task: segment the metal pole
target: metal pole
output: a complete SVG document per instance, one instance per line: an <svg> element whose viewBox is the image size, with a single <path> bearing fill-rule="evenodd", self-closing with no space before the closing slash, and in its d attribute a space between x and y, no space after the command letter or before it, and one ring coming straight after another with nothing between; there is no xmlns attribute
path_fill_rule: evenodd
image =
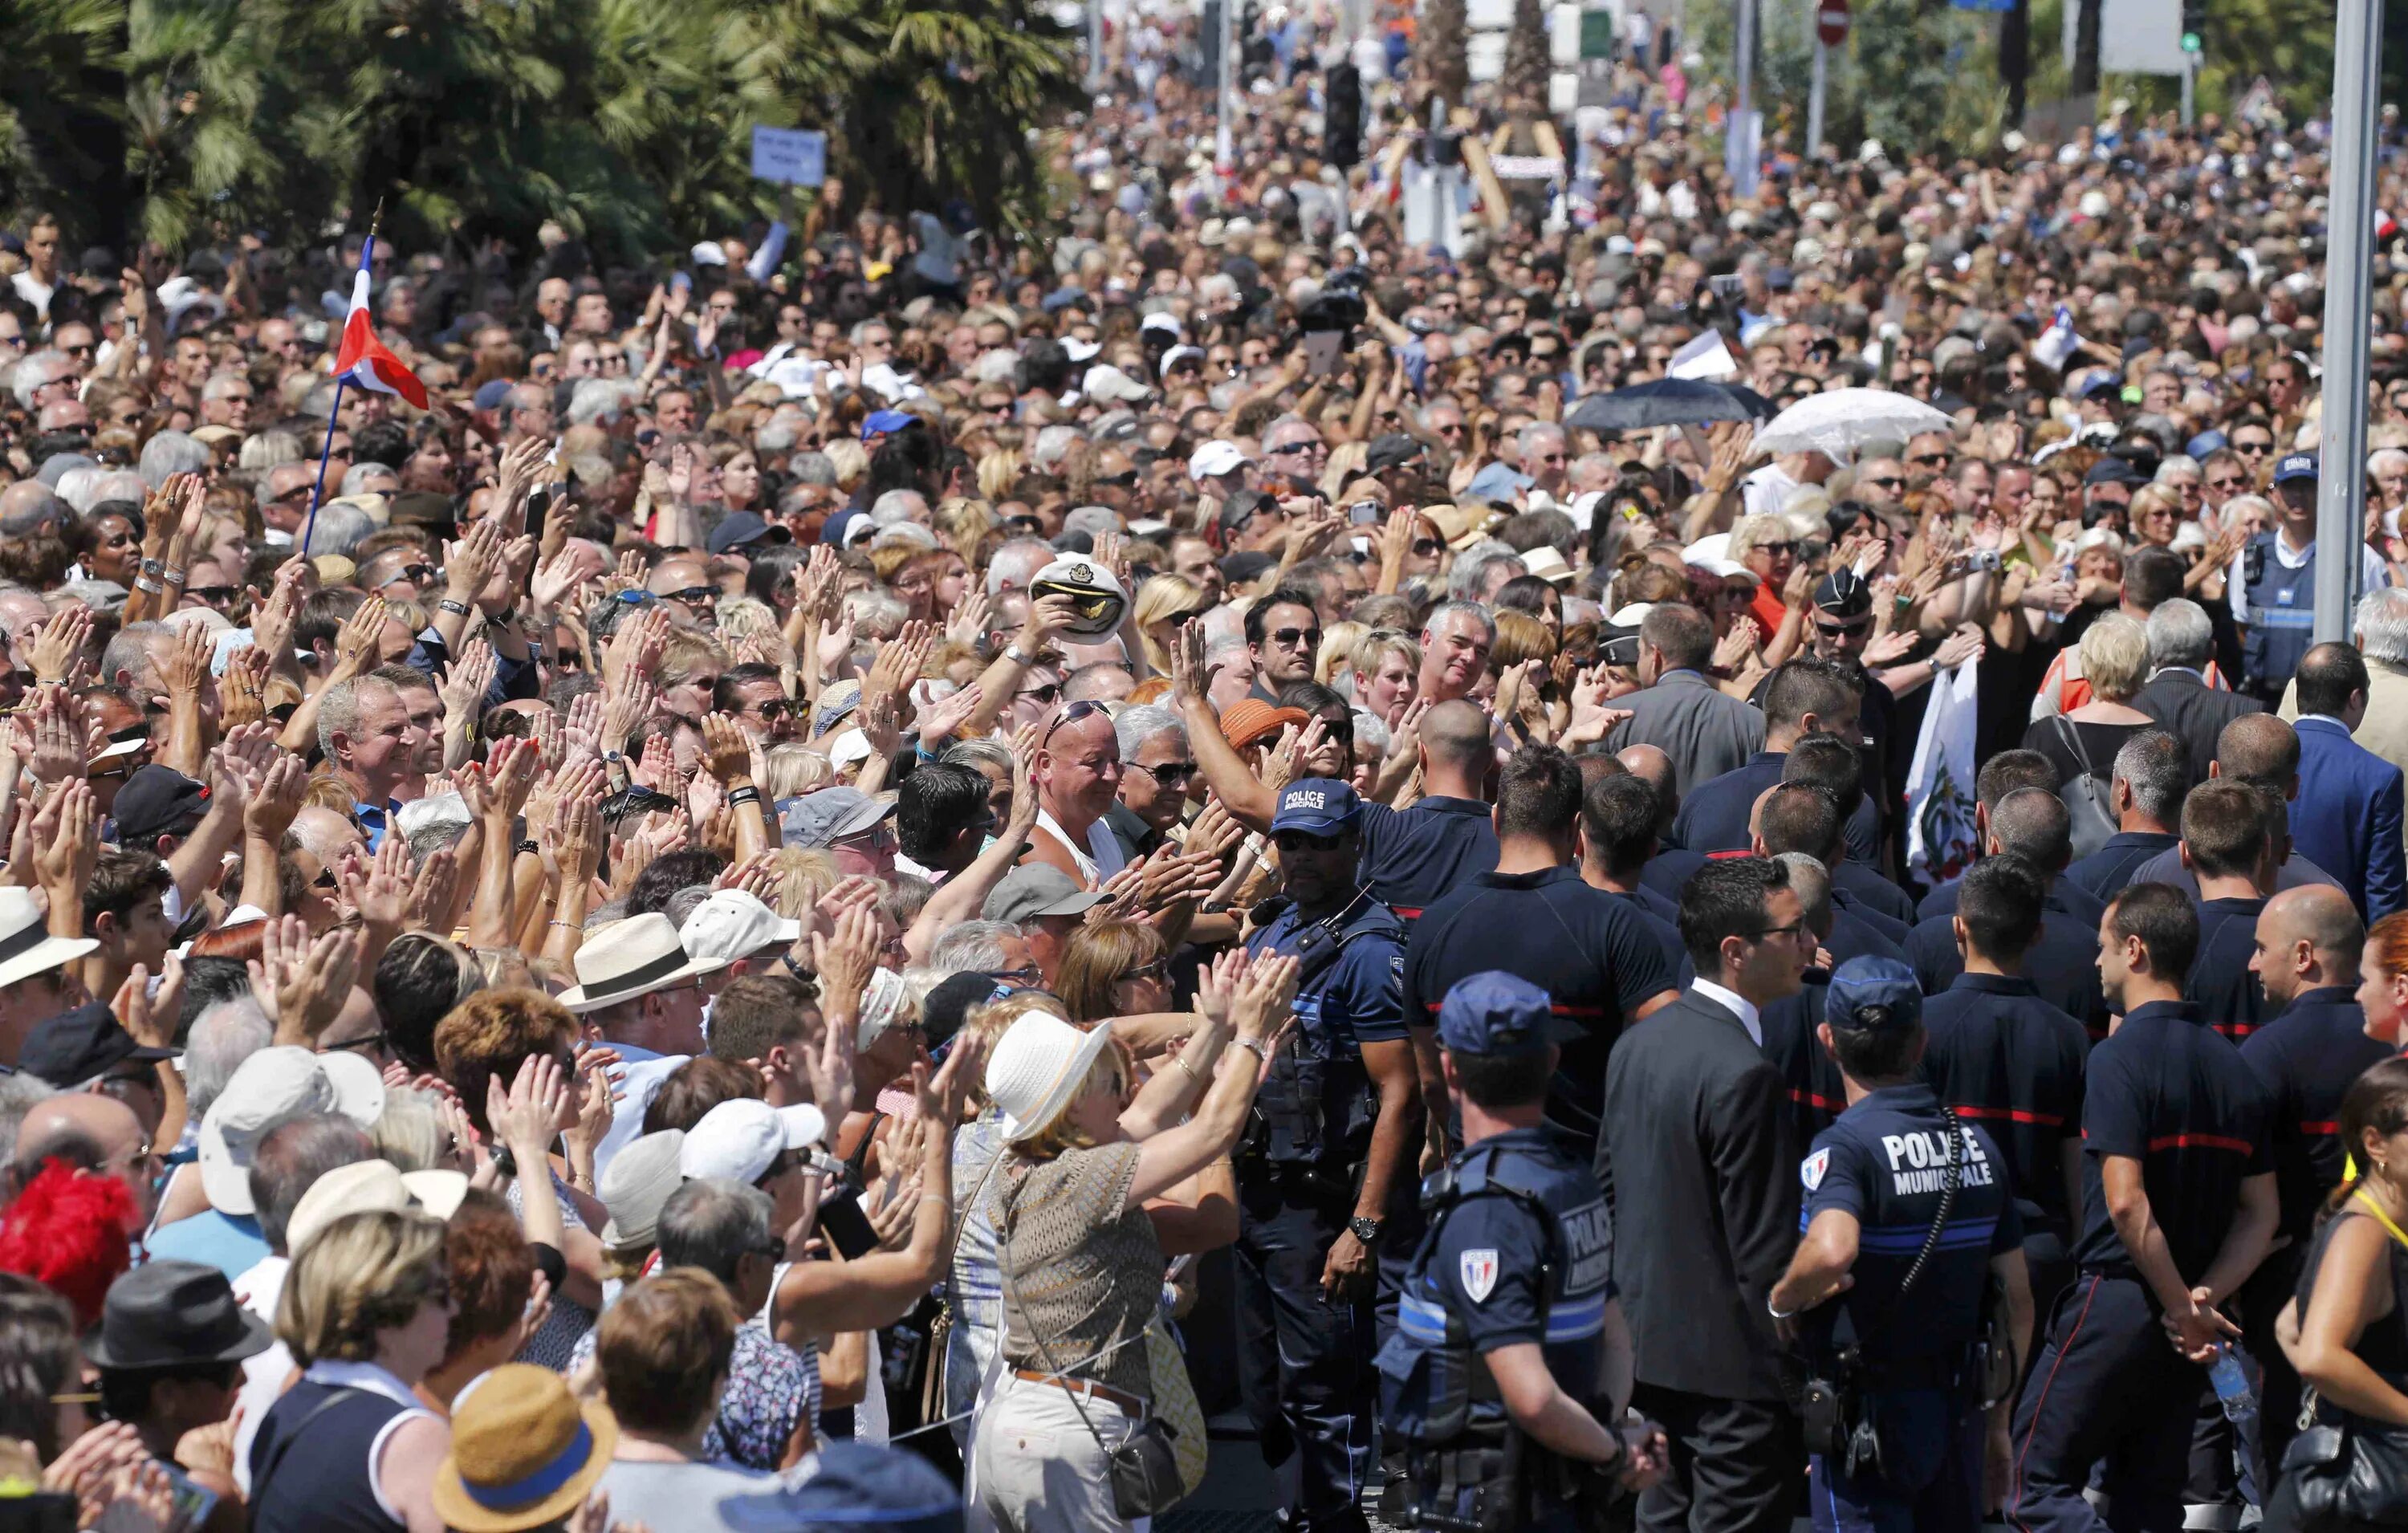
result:
<svg viewBox="0 0 2408 1533"><path fill-rule="evenodd" d="M1236 167L1235 142L1239 61L1238 57L1236 13L1241 0L1221 0L1221 38L1222 59L1216 137L1216 158L1225 172L1234 174Z"/></svg>
<svg viewBox="0 0 2408 1533"><path fill-rule="evenodd" d="M2186 127L2193 125L2195 118L2195 88L2198 70L2197 55L2186 52L2184 56L2185 64L2181 78L2180 116L2182 124Z"/></svg>
<svg viewBox="0 0 2408 1533"><path fill-rule="evenodd" d="M1090 98L1102 92L1105 76L1103 50L1104 29L1101 0L1087 0L1086 8L1088 62L1086 86Z"/></svg>
<svg viewBox="0 0 2408 1533"><path fill-rule="evenodd" d="M1736 40L1736 101L1728 132L1749 133L1752 121L1752 78L1755 60L1756 15L1755 0L1738 0ZM1735 186L1736 193L1742 197L1753 196L1755 190L1753 184ZM1752 157L1742 157L1740 164L1752 164Z"/></svg>
<svg viewBox="0 0 2408 1533"><path fill-rule="evenodd" d="M2376 115L2382 48L2382 12L2378 0L2340 0L2336 29L2322 392L2322 456L2319 482L2315 638L2320 642L2352 638L2352 611L2362 564L2366 419L2374 202Z"/></svg>
<svg viewBox="0 0 2408 1533"><path fill-rule="evenodd" d="M1824 135L1828 50L1818 36L1813 53L1806 143L1803 147L1805 158L1811 161L1819 159Z"/></svg>

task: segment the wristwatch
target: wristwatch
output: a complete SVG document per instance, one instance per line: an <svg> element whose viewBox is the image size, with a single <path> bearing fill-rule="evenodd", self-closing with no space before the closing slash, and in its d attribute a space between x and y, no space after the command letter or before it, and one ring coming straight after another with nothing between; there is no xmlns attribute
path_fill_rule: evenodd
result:
<svg viewBox="0 0 2408 1533"><path fill-rule="evenodd" d="M1380 1238L1383 1225L1383 1220L1362 1216L1354 1216L1348 1222L1348 1229L1364 1245L1369 1246L1376 1244Z"/></svg>

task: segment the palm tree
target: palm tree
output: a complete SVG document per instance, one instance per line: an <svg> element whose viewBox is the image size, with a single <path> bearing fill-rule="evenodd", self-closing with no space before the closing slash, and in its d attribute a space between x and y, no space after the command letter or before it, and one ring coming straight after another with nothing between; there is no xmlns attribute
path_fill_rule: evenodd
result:
<svg viewBox="0 0 2408 1533"><path fill-rule="evenodd" d="M1510 102L1521 102L1529 110L1543 112L1547 102L1552 62L1545 9L1539 0L1516 0L1508 37L1501 83L1503 95Z"/></svg>
<svg viewBox="0 0 2408 1533"><path fill-rule="evenodd" d="M1434 93L1452 105L1464 104L1469 93L1468 56L1468 25L1465 0L1426 0L1422 8L1416 50L1418 69Z"/></svg>
<svg viewBox="0 0 2408 1533"><path fill-rule="evenodd" d="M7 0L0 4L0 208L49 210L58 217L68 240L123 241L128 221L122 134L126 0Z"/></svg>

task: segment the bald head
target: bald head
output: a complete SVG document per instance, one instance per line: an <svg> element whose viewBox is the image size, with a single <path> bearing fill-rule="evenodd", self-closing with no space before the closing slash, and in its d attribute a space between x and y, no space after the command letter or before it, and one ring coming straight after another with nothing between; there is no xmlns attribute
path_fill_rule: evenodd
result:
<svg viewBox="0 0 2408 1533"><path fill-rule="evenodd" d="M50 488L36 480L24 480L0 491L0 532L20 536L31 533L45 523L56 523L64 518L65 508Z"/></svg>
<svg viewBox="0 0 2408 1533"><path fill-rule="evenodd" d="M2343 891L2328 885L2308 885L2280 892L2268 900L2256 924L2256 951L2250 967L2258 973L2265 996L2277 1008L2286 1007L2303 991L2329 986L2356 986L2366 931L2352 902Z"/></svg>
<svg viewBox="0 0 2408 1533"><path fill-rule="evenodd" d="M73 1091L49 1097L30 1110L20 1131L14 1181L20 1188L51 1158L63 1159L82 1169L117 1176L127 1185L139 1218L136 1229L147 1225L152 1205L150 1176L154 1168L142 1153L146 1144L143 1127L132 1109L111 1097L90 1092Z"/></svg>
<svg viewBox="0 0 2408 1533"><path fill-rule="evenodd" d="M1655 745L1638 744L1625 748L1614 756L1633 776L1644 781L1654 790L1661 809L1659 829L1668 828L1678 811L1679 800L1676 768L1668 752Z"/></svg>
<svg viewBox="0 0 2408 1533"><path fill-rule="evenodd" d="M1419 737L1433 766L1473 777L1484 776L1490 752L1491 732L1488 717L1478 705L1463 700L1450 700L1433 706L1419 725Z"/></svg>
<svg viewBox="0 0 2408 1533"><path fill-rule="evenodd" d="M2277 790L2287 797L2295 791L2301 750L2293 725L2271 713L2244 714L2229 722L2218 735L2215 775Z"/></svg>

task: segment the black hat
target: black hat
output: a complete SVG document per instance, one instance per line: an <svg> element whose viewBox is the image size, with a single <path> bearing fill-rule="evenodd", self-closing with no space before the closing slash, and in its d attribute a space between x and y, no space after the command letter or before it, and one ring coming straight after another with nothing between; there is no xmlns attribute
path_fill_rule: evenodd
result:
<svg viewBox="0 0 2408 1533"><path fill-rule="evenodd" d="M120 1025L107 1004L95 1000L45 1021L33 1029L21 1051L17 1068L54 1086L66 1090L101 1077L126 1061L154 1062L175 1057L179 1051L142 1046Z"/></svg>
<svg viewBox="0 0 2408 1533"><path fill-rule="evenodd" d="M237 1304L226 1275L214 1267L184 1260L158 1259L131 1269L108 1290L100 1331L84 1345L85 1357L106 1369L184 1367L209 1362L234 1363L265 1352L273 1340L268 1325Z"/></svg>
<svg viewBox="0 0 2408 1533"><path fill-rule="evenodd" d="M993 998L1005 987L992 976L976 971L964 971L951 976L929 992L921 1004L924 1035L931 1050L943 1045L958 1032L969 1010Z"/></svg>
<svg viewBox="0 0 2408 1533"><path fill-rule="evenodd" d="M2122 457L2108 455L2100 458L2085 475L2084 483L2089 485L2107 483L2140 485L2149 481L2128 461Z"/></svg>
<svg viewBox="0 0 2408 1533"><path fill-rule="evenodd" d="M189 832L189 822L207 812L209 791L207 785L164 766L152 763L135 771L119 790L112 809L120 846L137 847L163 834Z"/></svg>
<svg viewBox="0 0 2408 1533"><path fill-rule="evenodd" d="M1392 433L1376 437L1369 445L1367 461L1368 470L1374 474L1414 462L1423 456L1426 448L1420 441L1405 434Z"/></svg>
<svg viewBox="0 0 2408 1533"><path fill-rule="evenodd" d="M1835 618L1849 619L1863 615L1870 609L1872 602L1870 589L1853 567L1843 566L1824 577L1813 589L1813 605L1817 609Z"/></svg>
<svg viewBox="0 0 2408 1533"><path fill-rule="evenodd" d="M1274 566L1277 562L1273 556L1257 551L1237 551L1225 555L1218 563L1226 582L1231 585L1242 586L1254 580Z"/></svg>
<svg viewBox="0 0 2408 1533"><path fill-rule="evenodd" d="M404 492L392 497L388 517L389 523L397 526L414 525L431 527L449 526L456 521L456 510L452 497L436 492Z"/></svg>

